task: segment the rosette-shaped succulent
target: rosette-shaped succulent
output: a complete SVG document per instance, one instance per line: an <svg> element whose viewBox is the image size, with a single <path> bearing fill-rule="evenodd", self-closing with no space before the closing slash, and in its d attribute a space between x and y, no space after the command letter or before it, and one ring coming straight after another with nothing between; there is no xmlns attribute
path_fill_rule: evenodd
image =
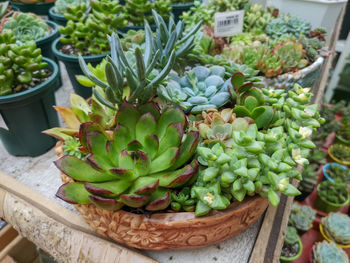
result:
<svg viewBox="0 0 350 263"><path fill-rule="evenodd" d="M298 205L297 203L293 203L292 206L291 212L288 223L296 228L301 231L305 231L305 232L311 229L313 225L313 222L316 216L316 211L310 207L305 205Z"/></svg>
<svg viewBox="0 0 350 263"><path fill-rule="evenodd" d="M270 50L266 50L263 54L259 61L258 60L257 69L258 69L265 74L266 77L273 77L281 74L283 70L282 65L283 67L282 62L279 57L274 55L274 53Z"/></svg>
<svg viewBox="0 0 350 263"><path fill-rule="evenodd" d="M176 72L172 73L167 86L158 88L158 95L167 102L169 102L182 107L185 112L198 113L204 110L219 108L227 103L230 99L230 95L227 90L227 88L224 84L224 79L225 69L220 66L213 66L209 68L198 66L187 72L181 79Z"/></svg>
<svg viewBox="0 0 350 263"><path fill-rule="evenodd" d="M327 217L323 217L322 220L322 224L324 232L326 235L328 237L336 243L342 245L349 245L350 243L350 218L348 215L341 213L329 213Z"/></svg>
<svg viewBox="0 0 350 263"><path fill-rule="evenodd" d="M47 63L42 61L41 49L37 48L34 41L30 41L20 46L16 44L16 39L11 31L6 30L0 34L0 96L8 95L14 93L20 92L32 87L29 85L33 80L37 80L46 77L47 73L41 70L47 67Z"/></svg>
<svg viewBox="0 0 350 263"><path fill-rule="evenodd" d="M81 4L82 3L86 3L86 0L56 0L54 5L54 9L55 13L63 15L65 14L67 8L70 7Z"/></svg>
<svg viewBox="0 0 350 263"><path fill-rule="evenodd" d="M307 66L308 62L305 58L305 52L301 43L292 41L289 40L282 43L277 44L274 48L274 54L279 57L280 60L282 64L283 71L284 73L289 72L295 71L303 68Z"/></svg>
<svg viewBox="0 0 350 263"><path fill-rule="evenodd" d="M266 27L266 33L272 37L273 38L278 38L284 35L290 34L291 35L298 37L304 35L308 35L310 31L311 27L311 25L307 22L297 17L288 15L283 15L270 21Z"/></svg>
<svg viewBox="0 0 350 263"><path fill-rule="evenodd" d="M349 260L347 255L344 250L336 246L333 242L329 243L328 242L324 240L324 241L316 243L313 247L312 254L312 262L317 263L331 263L335 262L340 263L349 263Z"/></svg>
<svg viewBox="0 0 350 263"><path fill-rule="evenodd" d="M250 7L247 11L244 17L244 23L243 27L245 32L253 32L260 33L264 32L265 29L267 25L273 18L272 14L267 10L265 10L263 6L256 4L251 6Z"/></svg>
<svg viewBox="0 0 350 263"><path fill-rule="evenodd" d="M16 39L18 44L22 44L32 40L37 40L45 37L49 35L51 31L51 29L42 18L32 13L27 13L15 12L11 17L7 18L2 22L3 26L1 30L12 30Z"/></svg>
<svg viewBox="0 0 350 263"><path fill-rule="evenodd" d="M87 204L92 203L103 209L118 210L124 205L134 208L145 207L146 210L153 211L166 209L169 205L171 200L171 191L188 183L194 179L198 170L198 164L195 160L191 162L191 158L196 150L199 138L198 131L185 132L187 123L186 116L180 108L165 108L161 113L153 102L136 107L128 103L122 103L115 117L115 128L111 131L105 131L99 124L92 122L83 123L80 127L79 139L82 146L81 151L87 153L86 160L82 160L74 156L66 155L57 160L55 164L61 171L75 180L76 182L65 184L58 189L57 196L65 201L76 204Z"/></svg>

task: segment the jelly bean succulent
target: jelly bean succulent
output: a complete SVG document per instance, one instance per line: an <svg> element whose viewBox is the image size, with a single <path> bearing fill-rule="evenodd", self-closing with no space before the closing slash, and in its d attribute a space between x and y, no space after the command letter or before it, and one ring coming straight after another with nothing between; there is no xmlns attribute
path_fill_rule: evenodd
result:
<svg viewBox="0 0 350 263"><path fill-rule="evenodd" d="M176 192L172 192L171 195L172 202L171 203L171 209L175 211L181 211L192 212L195 210L195 206L196 202L194 198L193 200L190 195L190 187L185 187L180 190L181 191Z"/></svg>
<svg viewBox="0 0 350 263"><path fill-rule="evenodd" d="M328 237L334 242L337 244L344 245L349 245L350 243L350 219L348 215L341 213L329 213L327 217L323 217L321 223L322 221L322 225L325 235Z"/></svg>
<svg viewBox="0 0 350 263"><path fill-rule="evenodd" d="M305 232L311 229L313 225L313 221L315 220L316 215L316 211L310 207L304 205L300 205L294 202L292 205L292 207L288 223L289 225L293 226L300 231L304 231Z"/></svg>
<svg viewBox="0 0 350 263"><path fill-rule="evenodd" d="M118 28L126 26L127 21L125 16L123 13L123 7L120 5L118 0L105 0L103 1L91 1L91 10L89 13L87 5L84 3L67 8L67 11L64 15L68 21L66 27L59 27L59 32L66 36L60 37L60 42L64 45L71 45L74 51L72 55L78 55L79 52L84 55L101 54L107 52L109 49L109 44L106 35L111 33Z"/></svg>
<svg viewBox="0 0 350 263"><path fill-rule="evenodd" d="M32 40L37 40L45 37L49 35L52 29L49 26L42 18L32 13L28 13L14 12L11 16L2 21L3 25L1 30L12 30L16 39L18 44L22 44Z"/></svg>
<svg viewBox="0 0 350 263"><path fill-rule="evenodd" d="M330 181L324 181L318 185L318 197L319 197L323 200L324 200L333 204L343 204L347 202L348 202L349 197L349 193L347 188L347 184L341 183L334 183Z"/></svg>
<svg viewBox="0 0 350 263"><path fill-rule="evenodd" d="M317 263L331 263L335 262L340 263L348 263L349 261L348 257L344 250L336 246L333 242L329 243L328 242L324 240L324 241L316 243L313 247L312 252L312 262Z"/></svg>
<svg viewBox="0 0 350 263"><path fill-rule="evenodd" d="M225 87L223 78L225 74L225 68L218 66L213 66L209 68L198 66L187 72L181 79L176 72L172 73L166 87L162 86L158 87L158 95L166 102L172 103L180 106L184 109L186 113L190 112L195 114L208 109L216 109L226 104L230 99L230 95Z"/></svg>
<svg viewBox="0 0 350 263"><path fill-rule="evenodd" d="M39 80L47 77L47 73L43 69L47 67L47 63L42 61L41 51L36 45L34 41L30 41L20 46L16 44L16 39L12 31L4 30L0 35L0 96L2 96L23 91L32 87L31 83L35 80Z"/></svg>
<svg viewBox="0 0 350 263"><path fill-rule="evenodd" d="M70 7L81 4L82 3L86 3L86 0L56 0L54 5L54 9L55 13L62 15L64 15L68 7Z"/></svg>
<svg viewBox="0 0 350 263"><path fill-rule="evenodd" d="M187 120L182 110L178 108L164 108L161 113L155 103L149 103L137 106L124 102L119 108L115 116L115 125L113 130L106 131L103 127L94 122L88 122L81 124L79 132L79 140L82 146L81 151L88 154L85 160L69 155L64 155L54 163L64 173L77 181L62 185L57 192L57 196L70 203L87 204L92 203L101 208L111 210L118 210L125 205L132 208L138 208L143 207L147 210L152 211L165 210L171 202L171 192L194 179L198 170L198 164L196 160L190 161L195 152L199 137L198 132L192 131L186 133Z"/></svg>

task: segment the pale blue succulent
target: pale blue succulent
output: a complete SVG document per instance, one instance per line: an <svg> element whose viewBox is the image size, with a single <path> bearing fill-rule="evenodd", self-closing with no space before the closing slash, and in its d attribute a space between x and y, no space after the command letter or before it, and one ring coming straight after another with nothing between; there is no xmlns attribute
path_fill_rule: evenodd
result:
<svg viewBox="0 0 350 263"><path fill-rule="evenodd" d="M181 77L175 72L171 72L167 87L162 86L158 88L158 93L159 97L167 102L180 106L187 113L191 112L195 114L210 109L217 109L224 105L230 101L230 95L224 80L225 71L224 67L218 66L213 66L209 68L202 66L197 66L185 74L185 76Z"/></svg>

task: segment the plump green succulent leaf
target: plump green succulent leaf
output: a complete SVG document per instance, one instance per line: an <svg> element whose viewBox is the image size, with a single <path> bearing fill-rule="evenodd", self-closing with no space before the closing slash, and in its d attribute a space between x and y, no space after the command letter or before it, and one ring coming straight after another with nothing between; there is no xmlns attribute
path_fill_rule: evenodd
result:
<svg viewBox="0 0 350 263"><path fill-rule="evenodd" d="M122 180L116 180L114 181L105 182L99 183L93 183L85 182L84 185L87 191L91 193L92 195L96 195L108 198L112 198L117 197L124 192L132 185L132 181Z"/></svg>
<svg viewBox="0 0 350 263"><path fill-rule="evenodd" d="M58 190L56 194L57 197L69 203L74 204L89 204L90 202L89 196L92 195L85 189L84 184L85 183L77 182L70 182L72 183L67 183L62 185Z"/></svg>
<svg viewBox="0 0 350 263"><path fill-rule="evenodd" d="M120 107L116 115L115 122L129 128L131 135L132 138L135 138L135 130L136 124L140 117L140 113L136 107L129 103L124 102Z"/></svg>
<svg viewBox="0 0 350 263"><path fill-rule="evenodd" d="M150 157L152 160L157 155L159 147L159 140L157 135L153 134L148 134L150 135L145 136L144 141L144 150Z"/></svg>
<svg viewBox="0 0 350 263"><path fill-rule="evenodd" d="M180 151L178 147L169 147L167 150L153 160L150 166L150 173L154 173L162 171L167 169L171 167L179 156Z"/></svg>
<svg viewBox="0 0 350 263"><path fill-rule="evenodd" d="M240 87L244 84L244 79L245 79L244 75L240 72L236 72L238 73L233 74L231 78L231 84L232 84L234 89L236 89Z"/></svg>
<svg viewBox="0 0 350 263"><path fill-rule="evenodd" d="M159 155L161 154L170 147L179 146L182 139L183 133L183 127L181 123L171 123L167 128L164 135L161 140L159 144L158 156Z"/></svg>
<svg viewBox="0 0 350 263"><path fill-rule="evenodd" d="M144 206L149 201L150 197L149 195L145 195L129 194L124 194L119 197L120 202L121 202L130 207L137 208Z"/></svg>
<svg viewBox="0 0 350 263"><path fill-rule="evenodd" d="M135 167L136 173L140 176L144 176L148 174L150 170L151 160L147 154L145 152L138 150L136 153L137 159L135 163Z"/></svg>
<svg viewBox="0 0 350 263"><path fill-rule="evenodd" d="M182 166L183 165L192 157L195 152L196 151L199 140L199 132L193 131L191 131L186 134L186 138L185 139L182 143L180 147L179 157L177 159L174 163L172 167L172 169L177 169L177 168Z"/></svg>
<svg viewBox="0 0 350 263"><path fill-rule="evenodd" d="M100 196L89 196L91 203L102 209L106 210L115 211L120 210L124 204L114 199L105 198Z"/></svg>
<svg viewBox="0 0 350 263"><path fill-rule="evenodd" d="M159 188L154 192L152 193L151 197L151 201L145 208L146 210L151 211L155 211L162 210L166 209L169 205L171 201L170 191L166 189L163 189Z"/></svg>
<svg viewBox="0 0 350 263"><path fill-rule="evenodd" d="M271 107L261 106L263 107L259 107L255 108L251 114L251 116L259 129L265 127L267 127L271 122L273 118L274 112L272 108Z"/></svg>
<svg viewBox="0 0 350 263"><path fill-rule="evenodd" d="M164 135L166 131L166 130L171 123L181 123L184 128L185 128L187 124L187 120L185 115L183 111L179 108L167 108L161 115L158 122L157 129L157 135L161 140Z"/></svg>
<svg viewBox="0 0 350 263"><path fill-rule="evenodd" d="M136 124L136 139L142 144L143 144L146 136L150 134L155 134L157 125L155 117L150 113L144 113L139 119Z"/></svg>

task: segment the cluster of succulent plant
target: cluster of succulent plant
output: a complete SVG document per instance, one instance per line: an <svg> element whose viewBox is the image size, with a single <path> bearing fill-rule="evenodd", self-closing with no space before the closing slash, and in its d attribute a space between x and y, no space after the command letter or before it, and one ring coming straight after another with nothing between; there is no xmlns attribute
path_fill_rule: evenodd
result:
<svg viewBox="0 0 350 263"><path fill-rule="evenodd" d="M304 35L308 35L311 29L311 27L310 23L309 23L304 20L294 16L288 15L280 15L280 16L276 18L271 20L266 27L266 33L273 38L278 38L284 35L292 35L298 37Z"/></svg>
<svg viewBox="0 0 350 263"><path fill-rule="evenodd" d="M49 26L41 17L31 13L14 12L10 17L6 17L2 22L2 27L0 31L7 30L12 30L16 39L18 44L22 44L32 40L37 40L45 37L49 35L51 31L51 29Z"/></svg>
<svg viewBox="0 0 350 263"><path fill-rule="evenodd" d="M324 240L325 241L315 243L312 250L312 262L317 263L330 263L334 262L341 263L348 263L349 261L348 257L344 250L338 247L332 242L328 242Z"/></svg>
<svg viewBox="0 0 350 263"><path fill-rule="evenodd" d="M310 38L316 38L320 40L321 41L325 41L325 37L327 33L325 29L323 28L318 28L311 30L308 36Z"/></svg>
<svg viewBox="0 0 350 263"><path fill-rule="evenodd" d="M324 181L319 184L318 189L318 195L321 199L334 204L342 204L346 202L349 198L349 193L347 188L347 184L341 183L334 183L330 181Z"/></svg>
<svg viewBox="0 0 350 263"><path fill-rule="evenodd" d="M142 45L145 41L145 31L143 30L128 30L127 32L122 34L122 38L121 41L123 49L126 51L130 49L135 47L137 45Z"/></svg>
<svg viewBox="0 0 350 263"><path fill-rule="evenodd" d="M286 231L285 238L284 242L288 244L292 245L298 242L299 238L300 239L297 232L296 228L291 226L287 226Z"/></svg>
<svg viewBox="0 0 350 263"><path fill-rule="evenodd" d="M333 146L332 144L331 151L332 155L338 159L339 160L347 162L350 162L350 154L349 147L345 145L341 144L334 144Z"/></svg>
<svg viewBox="0 0 350 263"><path fill-rule="evenodd" d="M36 45L34 41L28 41L27 43L20 45L16 44L16 39L12 31L4 30L0 35L0 96L2 96L23 91L32 87L30 84L33 80L45 78L47 74L43 69L47 67L47 63L42 61L41 51Z"/></svg>
<svg viewBox="0 0 350 263"><path fill-rule="evenodd" d="M314 38L302 37L300 38L300 42L303 46L303 48L306 52L307 58L308 56L309 61L314 61L318 55L319 54L319 50L321 50L324 45L324 41L322 41L315 37Z"/></svg>
<svg viewBox="0 0 350 263"><path fill-rule="evenodd" d="M298 235L297 231L294 227L290 226L287 226L285 234L284 242L281 253L281 257L286 258L290 258L295 257L300 249L299 244L300 237Z"/></svg>
<svg viewBox="0 0 350 263"><path fill-rule="evenodd" d="M140 25L144 25L145 20L152 24L153 24L154 20L152 16L152 10L157 11L165 20L169 20L169 15L171 11L171 1L169 0L164 1L158 0L153 1L145 0L126 0L125 11L128 21L137 26Z"/></svg>
<svg viewBox="0 0 350 263"><path fill-rule="evenodd" d="M303 168L302 175L303 180L300 183L298 187L298 189L302 192L307 193L311 193L317 183L318 176L317 175L317 170L319 166L316 164L311 164Z"/></svg>
<svg viewBox="0 0 350 263"><path fill-rule="evenodd" d="M183 187L182 189L176 192L174 190L171 194L171 199L172 201L170 205L171 205L171 209L175 211L181 211L192 212L195 210L195 206L196 202L194 198L193 200L190 195L190 187Z"/></svg>
<svg viewBox="0 0 350 263"><path fill-rule="evenodd" d="M66 9L73 6L78 5L82 3L86 3L86 0L56 0L54 5L54 9L55 13L62 15L64 15L66 11Z"/></svg>
<svg viewBox="0 0 350 263"><path fill-rule="evenodd" d="M84 3L67 8L66 12L64 15L68 21L66 27L59 27L59 32L65 36L60 38L60 42L65 45L70 45L83 55L100 54L107 52L110 49L106 35L111 33L118 28L124 27L127 23L126 17L123 13L123 7L120 5L118 0L105 0L103 1L91 1L90 5L91 11L87 14L87 5Z"/></svg>
<svg viewBox="0 0 350 263"><path fill-rule="evenodd" d="M295 201L292 205L291 211L288 223L289 225L293 226L300 231L304 231L305 232L311 229L313 225L313 222L316 216L316 211L311 208L311 207L304 205L298 205Z"/></svg>
<svg viewBox="0 0 350 263"><path fill-rule="evenodd" d="M325 234L328 237L334 242L341 245L349 245L350 243L350 219L348 215L341 213L329 213L327 217L323 217L321 223L322 221L322 226Z"/></svg>
<svg viewBox="0 0 350 263"><path fill-rule="evenodd" d="M263 6L255 4L255 5L250 6L250 7L246 12L244 18L244 22L243 26L244 32L262 33L264 32L267 25L273 18L272 14L271 14L270 10L265 9Z"/></svg>
<svg viewBox="0 0 350 263"><path fill-rule="evenodd" d="M344 183L349 184L350 182L350 170L345 167L338 165L332 165L332 163L326 171L327 173L335 182L340 183Z"/></svg>
<svg viewBox="0 0 350 263"><path fill-rule="evenodd" d="M196 160L188 163L195 152L199 137L198 131L185 132L187 123L186 116L179 108L164 108L162 114L153 102L137 106L124 102L119 108L115 116L115 128L107 134L104 128L95 122L86 122L81 125L79 131L79 140L82 146L81 151L88 154L85 161L74 156L66 155L54 162L63 173L78 181L62 185L57 192L57 196L70 203L86 204L92 203L101 208L111 210L118 210L125 205L132 208L145 207L146 210L152 211L166 209L170 204L172 190L180 187L194 179L198 169L198 164Z"/></svg>
<svg viewBox="0 0 350 263"><path fill-rule="evenodd" d="M158 89L158 95L166 102L178 105L187 113L191 112L195 114L210 109L216 109L226 104L230 99L230 95L225 87L223 78L225 74L225 69L220 66L213 66L209 68L198 66L186 73L183 77L179 77L177 73L173 72L170 76L170 79L167 86L160 86Z"/></svg>

